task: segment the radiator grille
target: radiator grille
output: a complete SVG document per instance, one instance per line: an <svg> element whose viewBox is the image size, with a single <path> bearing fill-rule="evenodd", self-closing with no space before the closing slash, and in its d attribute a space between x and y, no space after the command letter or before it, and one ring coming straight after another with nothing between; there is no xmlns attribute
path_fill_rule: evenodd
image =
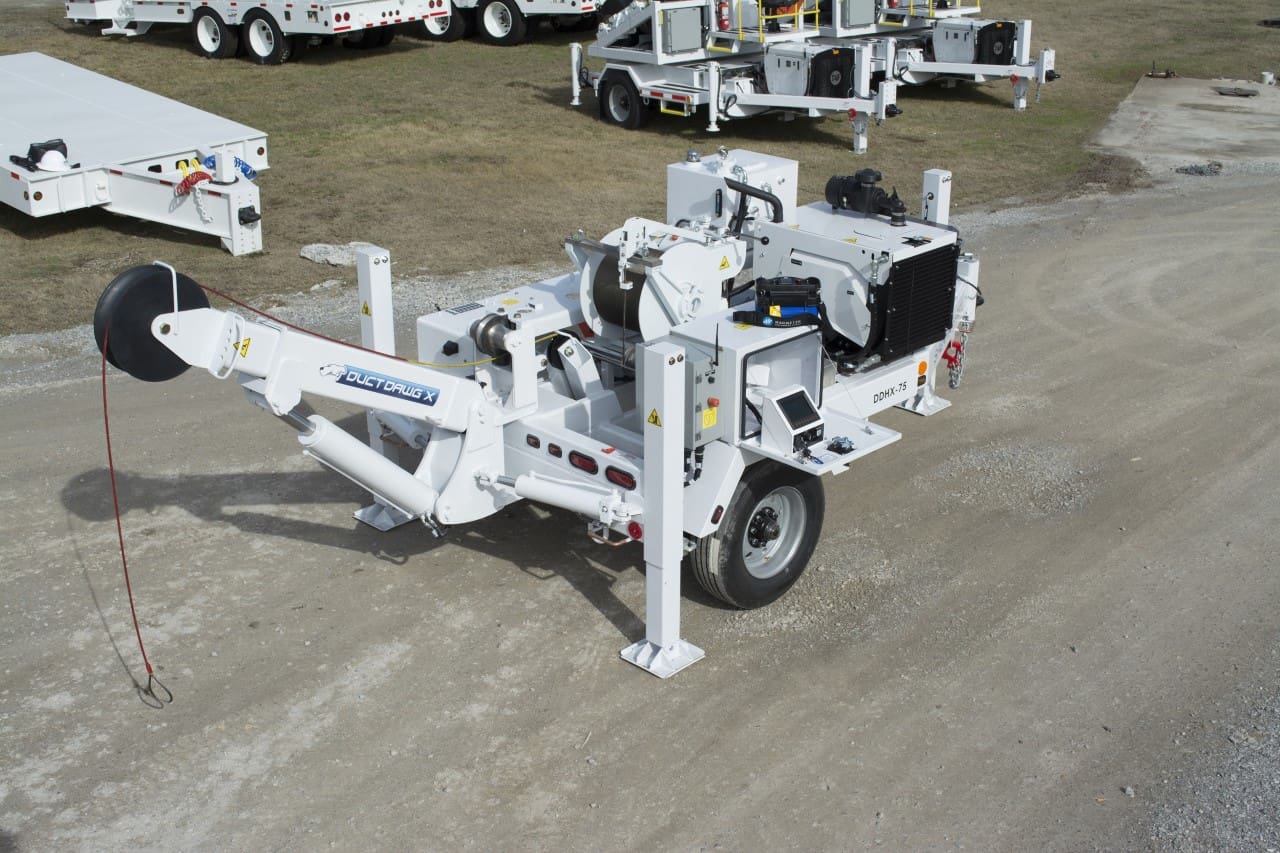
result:
<svg viewBox="0 0 1280 853"><path fill-rule="evenodd" d="M885 362L902 357L945 338L952 323L958 246L951 244L894 264L888 285L884 307L884 332L878 350Z"/></svg>

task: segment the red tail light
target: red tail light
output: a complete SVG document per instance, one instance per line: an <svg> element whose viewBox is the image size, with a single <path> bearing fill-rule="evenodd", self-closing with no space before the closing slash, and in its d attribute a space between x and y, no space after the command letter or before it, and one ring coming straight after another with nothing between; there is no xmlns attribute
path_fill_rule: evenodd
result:
<svg viewBox="0 0 1280 853"><path fill-rule="evenodd" d="M606 468L605 474L608 481L625 489L633 491L636 487L636 478L628 472L612 466Z"/></svg>
<svg viewBox="0 0 1280 853"><path fill-rule="evenodd" d="M596 474L599 470L597 461L592 458L577 451L571 451L569 455L570 464L590 474Z"/></svg>

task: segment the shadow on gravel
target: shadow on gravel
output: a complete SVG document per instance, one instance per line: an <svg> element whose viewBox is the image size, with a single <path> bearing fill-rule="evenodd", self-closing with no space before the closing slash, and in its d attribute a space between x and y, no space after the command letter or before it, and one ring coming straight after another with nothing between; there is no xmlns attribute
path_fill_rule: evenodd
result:
<svg viewBox="0 0 1280 853"><path fill-rule="evenodd" d="M536 580L562 579L608 619L629 642L644 636L644 621L615 595L613 588L622 572L644 566L639 546L609 548L591 544L582 532L582 520L570 512L519 502L483 520L449 529L445 539L435 539L421 524L409 524L385 533L351 520L345 525L332 524L332 511L324 510L321 522L300 517L299 508L321 504L345 504L353 510L369 502L365 493L336 475L321 469L302 472L265 471L246 473L152 475L116 470L115 477L126 545L132 540L155 536L162 527L168 537L181 536L172 517L157 521L155 514L171 506L208 523L229 524L247 534L282 538L365 554L395 565L406 565L414 558L451 543L513 565ZM102 523L114 519L109 470L95 467L71 478L61 490L61 502L68 512L87 522ZM710 606L718 605L699 591L691 597ZM690 582L685 588L693 592L697 586ZM98 599L90 583L90 595Z"/></svg>

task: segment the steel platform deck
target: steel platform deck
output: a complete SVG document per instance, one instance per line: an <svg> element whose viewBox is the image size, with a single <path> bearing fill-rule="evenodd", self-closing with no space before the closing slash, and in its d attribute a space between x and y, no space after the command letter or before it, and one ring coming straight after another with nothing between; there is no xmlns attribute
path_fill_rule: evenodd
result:
<svg viewBox="0 0 1280 853"><path fill-rule="evenodd" d="M8 175L0 174L0 201L36 217L96 206L115 212L219 236L227 248L236 255L261 250L260 210L256 185L233 167L235 157L258 173L268 167L266 133L38 52L0 56L0 161ZM33 171L11 160L11 156L26 157L30 145L56 139L65 141L70 170L61 172ZM174 193L185 174L180 163L222 153L228 165L210 181L196 185L198 192Z"/></svg>

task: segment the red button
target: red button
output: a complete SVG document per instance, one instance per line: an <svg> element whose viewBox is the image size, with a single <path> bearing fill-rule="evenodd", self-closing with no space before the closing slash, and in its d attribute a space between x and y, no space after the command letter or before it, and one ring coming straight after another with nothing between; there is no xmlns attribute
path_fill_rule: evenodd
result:
<svg viewBox="0 0 1280 853"><path fill-rule="evenodd" d="M707 401L708 406L712 408L717 408L720 404L720 400L716 397L709 397Z"/></svg>

